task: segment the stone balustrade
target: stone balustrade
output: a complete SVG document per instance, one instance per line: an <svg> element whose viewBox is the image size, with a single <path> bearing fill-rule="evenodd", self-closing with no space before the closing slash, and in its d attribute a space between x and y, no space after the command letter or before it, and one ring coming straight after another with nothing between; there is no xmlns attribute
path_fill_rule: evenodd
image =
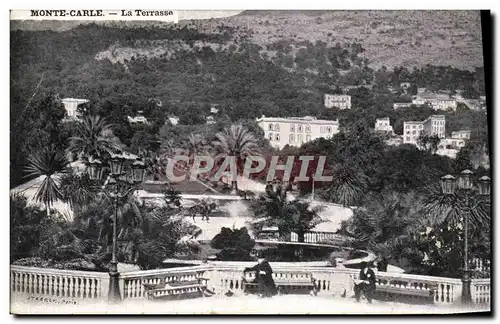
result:
<svg viewBox="0 0 500 324"><path fill-rule="evenodd" d="M20 295L39 295L43 296L73 298L74 300L107 299L109 280L108 274L104 273L50 269L16 266L11 266L11 291L13 296ZM120 274L120 287L122 298L127 299L139 299L144 297L144 284L157 284L161 282L192 281L201 278L206 279L208 288L220 294L230 290L236 293L242 292L243 268L252 266L255 262L215 262L196 266L140 271L125 272ZM283 279L299 277L310 273L314 279L318 289L318 295L338 296L342 294L353 295L353 282L359 276L359 270L345 268L302 266L298 264L281 264L277 262L272 265L275 278ZM377 272L377 287L390 287L430 291L434 289L434 304L450 304L459 303L461 298L462 283L460 279L405 274L385 272ZM490 279L473 279L472 284L472 299L475 304L490 304Z"/></svg>
<svg viewBox="0 0 500 324"><path fill-rule="evenodd" d="M107 298L109 282L109 275L106 273L79 271L64 270L17 266L11 265L10 270L11 294L18 296L62 298L68 301L90 300Z"/></svg>
<svg viewBox="0 0 500 324"><path fill-rule="evenodd" d="M489 279L473 279L471 283L471 291L472 299L473 303L478 304L490 304L491 288L491 280Z"/></svg>

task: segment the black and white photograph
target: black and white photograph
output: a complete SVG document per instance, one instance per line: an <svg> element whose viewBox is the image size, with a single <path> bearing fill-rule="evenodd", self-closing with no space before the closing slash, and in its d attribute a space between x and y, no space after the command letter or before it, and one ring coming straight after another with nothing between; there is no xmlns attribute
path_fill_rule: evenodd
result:
<svg viewBox="0 0 500 324"><path fill-rule="evenodd" d="M11 10L9 35L10 153L10 244L9 257L10 315L95 314L189 315L198 314L264 315L319 314L324 315L491 314L492 238L492 143L491 52L491 12L484 10L195 10L97 8L93 9L47 9Z"/></svg>

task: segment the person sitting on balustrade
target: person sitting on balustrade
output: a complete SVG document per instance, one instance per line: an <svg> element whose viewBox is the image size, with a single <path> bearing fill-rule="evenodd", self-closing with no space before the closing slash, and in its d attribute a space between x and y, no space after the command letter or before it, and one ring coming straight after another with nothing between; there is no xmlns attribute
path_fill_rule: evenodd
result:
<svg viewBox="0 0 500 324"><path fill-rule="evenodd" d="M254 283L258 283L259 295L262 297L271 297L277 294L277 289L272 276L273 271L268 261L263 258L259 258L257 263L254 267L246 268L244 269L244 273L251 271L255 271L255 278Z"/></svg>
<svg viewBox="0 0 500 324"><path fill-rule="evenodd" d="M360 301L361 293L363 293L368 302L372 304L373 293L377 287L375 285L376 281L376 277L374 272L371 268L372 266L371 262L362 262L362 268L359 275L359 279L355 281L354 290L356 301L358 302Z"/></svg>

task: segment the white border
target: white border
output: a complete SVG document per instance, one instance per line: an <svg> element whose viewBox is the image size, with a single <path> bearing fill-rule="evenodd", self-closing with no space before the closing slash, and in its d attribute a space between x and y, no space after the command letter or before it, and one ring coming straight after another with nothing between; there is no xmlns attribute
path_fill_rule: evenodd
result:
<svg viewBox="0 0 500 324"><path fill-rule="evenodd" d="M440 1L430 0L408 1L361 1L357 0L343 1L319 1L315 0L274 3L262 0L256 0L245 3L234 1L179 1L175 3L165 1L161 3L149 0L133 1L127 0L106 2L94 0L88 0L83 2L55 1L44 1L42 2L17 0L19 1L2 1L2 31L1 36L5 48L9 48L9 16L8 9L80 8L84 9L101 8L113 8L176 9L215 10L228 9L232 10L251 9L380 9L445 9L449 10L466 9L493 9L493 14L499 13L499 2L478 0L472 1ZM4 232L2 236L4 241L2 245L4 265L0 276L2 291L3 316L8 313L9 293L9 271L8 267L9 243L9 226L4 225L2 228ZM3 74L1 92L2 90L3 111L9 113L9 51L3 49L2 54L2 70ZM2 167L2 184L4 184L5 190L1 197L2 201L2 215L4 224L8 218L9 210L8 190L9 184L9 165L8 158L1 159ZM1 136L3 147L3 152L7 152L9 144L9 118L1 118ZM79 322L88 320L99 321L103 319L89 318L45 318L46 321L67 320ZM188 318L180 319L173 317L155 319L159 321L198 321L202 318ZM249 320L263 322L280 320L289 322L292 318L250 318ZM500 151L500 140L495 132L494 137L495 152ZM367 318L356 318L349 319L361 322L387 319ZM428 318L404 318L404 321L426 321ZM126 320L144 321L144 318L115 318L120 321ZM321 321L330 322L344 320L340 318L326 318ZM500 125L500 113L495 113L495 125ZM500 220L496 219L494 232L499 233ZM495 44L497 44L499 35L497 26L495 26ZM498 50L495 58L497 62L494 72L498 72ZM495 83L494 93L500 93L499 85ZM217 317L211 320L236 320ZM6 320L11 321L15 319L8 314ZM453 318L450 320L469 320L466 318ZM495 271L496 278L495 282L499 281L498 271ZM308 318L299 317L294 320L302 321ZM495 191L495 198L500 196L497 189ZM500 239L496 238L496 247L498 247ZM498 269L498 259L494 264ZM496 306L498 303L498 298L496 298ZM497 297L499 291L495 291Z"/></svg>

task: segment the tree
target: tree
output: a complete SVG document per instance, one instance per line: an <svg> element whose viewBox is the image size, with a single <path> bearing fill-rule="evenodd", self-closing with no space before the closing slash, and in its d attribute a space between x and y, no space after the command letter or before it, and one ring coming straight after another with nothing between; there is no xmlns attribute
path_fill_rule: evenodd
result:
<svg viewBox="0 0 500 324"><path fill-rule="evenodd" d="M339 165L334 168L333 175L333 182L327 190L327 193L331 201L335 203L341 204L345 207L349 206L353 206L360 202L361 199L365 193L367 185L366 176L362 173L349 166Z"/></svg>
<svg viewBox="0 0 500 324"><path fill-rule="evenodd" d="M237 171L236 172L240 175L243 171L244 165L247 157L252 156L260 155L261 151L257 143L257 138L246 128L239 124L234 124L228 129L215 135L215 139L212 143L218 154L225 158L231 157L235 159ZM235 192L238 190L237 180L233 178L232 187Z"/></svg>
<svg viewBox="0 0 500 324"><path fill-rule="evenodd" d="M297 200L289 200L287 194L287 190L279 185L276 189L268 188L265 194L253 203L253 209L257 222L255 226L256 231L260 231L263 226L277 226L280 239L285 240L289 239L291 232L295 232L298 236L299 243L304 241L304 234L312 229L316 226L325 221L317 215L322 208L312 208L308 202Z"/></svg>
<svg viewBox="0 0 500 324"><path fill-rule="evenodd" d="M62 200L69 203L73 209L80 209L85 205L90 203L96 199L97 195L94 182L92 181L87 173L83 173L79 174L74 172L69 172L62 175L60 181L60 191L62 195Z"/></svg>
<svg viewBox="0 0 500 324"><path fill-rule="evenodd" d="M110 131L110 125L106 123L106 119L98 116L85 116L81 122L76 125L75 136L70 137L70 143L69 152L76 154L80 158L86 159L91 158L100 158L104 157L118 149L118 145L110 141L110 139L105 136L105 133Z"/></svg>
<svg viewBox="0 0 500 324"><path fill-rule="evenodd" d="M221 231L211 240L211 248L223 250L218 255L219 259L230 261L247 261L251 260L250 253L255 245L255 241L250 236L246 227L243 227L239 229L233 229L222 227Z"/></svg>
<svg viewBox="0 0 500 324"><path fill-rule="evenodd" d="M44 213L35 206L29 206L27 199L23 194L10 194L10 255L11 261L17 259L31 256L34 247L39 246L41 233L47 224L50 225L51 219L46 217Z"/></svg>
<svg viewBox="0 0 500 324"><path fill-rule="evenodd" d="M62 154L50 147L33 153L28 160L28 164L24 170L27 172L26 177L39 177L43 178L41 183L35 195L36 201L44 203L46 208L47 216L50 216L50 206L56 201L63 198L59 183L61 174L66 173L67 171L68 162Z"/></svg>

